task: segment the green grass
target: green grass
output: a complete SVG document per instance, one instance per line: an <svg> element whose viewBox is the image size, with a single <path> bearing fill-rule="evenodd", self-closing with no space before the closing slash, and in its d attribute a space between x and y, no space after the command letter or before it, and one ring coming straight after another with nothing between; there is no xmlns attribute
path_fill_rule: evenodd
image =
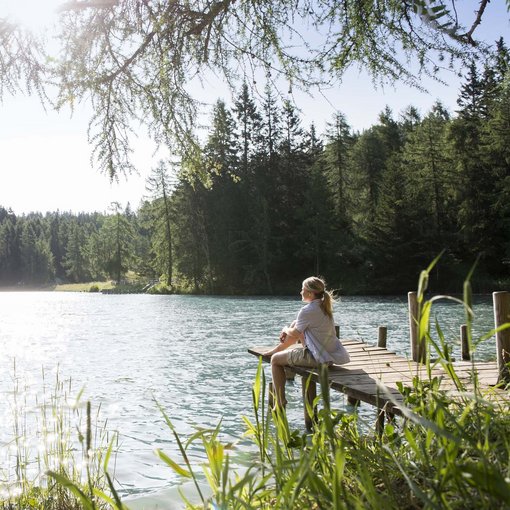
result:
<svg viewBox="0 0 510 510"><path fill-rule="evenodd" d="M108 281L104 282L98 281L97 282L75 283L71 283L55 285L52 290L56 291L67 292L93 292L95 287L96 292L106 289L112 289L116 287L113 281Z"/></svg>

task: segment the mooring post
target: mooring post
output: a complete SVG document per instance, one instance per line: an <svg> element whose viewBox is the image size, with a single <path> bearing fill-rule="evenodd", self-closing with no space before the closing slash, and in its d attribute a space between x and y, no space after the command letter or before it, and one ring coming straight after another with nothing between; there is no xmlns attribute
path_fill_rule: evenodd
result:
<svg viewBox="0 0 510 510"><path fill-rule="evenodd" d="M471 354L469 350L469 345L467 331L467 325L464 324L460 326L461 351L461 354L462 360L468 361L471 360Z"/></svg>
<svg viewBox="0 0 510 510"><path fill-rule="evenodd" d="M510 329L505 329L496 333L496 343L498 370L499 372L498 382L510 383L510 371L508 365L510 362ZM504 324L510 322L510 293L506 291L493 292L493 301L495 324L495 330Z"/></svg>
<svg viewBox="0 0 510 510"><path fill-rule="evenodd" d="M382 348L386 348L387 342L387 327L383 326L379 326L378 331L378 347Z"/></svg>
<svg viewBox="0 0 510 510"><path fill-rule="evenodd" d="M304 410L304 416L305 426L308 431L310 431L313 429L313 425L317 418L317 408L314 402L317 395L317 389L316 382L309 378L302 377L302 390ZM311 416L308 409L312 409L312 414Z"/></svg>
<svg viewBox="0 0 510 510"><path fill-rule="evenodd" d="M413 361L423 363L425 360L425 353L424 342L419 340L419 327L418 323L419 317L419 312L417 296L417 292L408 292L409 327L410 331L411 355Z"/></svg>

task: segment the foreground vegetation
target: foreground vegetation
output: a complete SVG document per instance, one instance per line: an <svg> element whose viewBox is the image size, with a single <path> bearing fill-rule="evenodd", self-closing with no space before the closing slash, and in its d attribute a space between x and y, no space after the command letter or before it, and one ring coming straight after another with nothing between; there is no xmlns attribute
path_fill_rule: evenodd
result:
<svg viewBox="0 0 510 510"><path fill-rule="evenodd" d="M414 509L488 509L510 507L510 443L507 438L510 427L510 410L507 403L500 403L494 398L493 389L484 389L474 374L468 389L456 374L450 358L450 347L437 323L432 328L428 319L436 297L425 301L424 295L430 275L431 268L422 274L418 295L420 306L419 335L427 343L427 369L442 366L459 390L453 395L440 390L438 377L431 374L401 390L406 398L401 415L386 423L382 432L365 426L357 414L333 409L330 402L326 369L321 370L321 393L315 402L320 408L313 432L309 435L300 429L292 430L284 412L273 412L267 408L266 380L260 361L253 386L253 416L244 418L247 437L252 441L255 451L248 465L240 469L236 465L235 447L221 441L221 424L210 430L199 430L186 439L179 436L164 409L160 409L182 455L182 462L170 458L161 450L156 451L159 459L196 487L196 499L189 501L183 496L183 504L190 509L343 509L363 508ZM107 508L127 510L115 490L107 465L112 448L91 448L90 406L87 411L87 433L79 435L85 457L86 473L67 447L72 423L62 417L62 406L52 398L53 414L57 426L53 431L57 463L50 453L38 460L36 477L30 475L28 459L21 457L16 464L16 491L2 492L0 501L4 509L25 508ZM476 339L471 336L471 289L469 281L465 283L463 304L466 314L470 352L476 358L476 346L490 337L494 332ZM203 466L191 465L186 450L195 442L201 442L206 460ZM29 432L18 427L15 431L16 444L22 445L21 437ZM18 411L16 423L24 423ZM104 435L99 445L108 443ZM204 479L210 488L204 491ZM23 449L18 447L18 455L22 455Z"/></svg>
<svg viewBox="0 0 510 510"><path fill-rule="evenodd" d="M71 380L61 380L58 374L52 388L43 371L42 386L35 388L27 387L14 368L13 375L14 391L6 397L5 404L12 412L4 416L3 425L12 427L12 440L2 445L0 452L2 460L0 471L0 510L81 510L90 502L96 510L106 510L109 506L102 496L109 486L108 463L115 440L100 421L98 410L94 415L90 402L81 402L81 391L76 398ZM67 489L72 482L72 490Z"/></svg>

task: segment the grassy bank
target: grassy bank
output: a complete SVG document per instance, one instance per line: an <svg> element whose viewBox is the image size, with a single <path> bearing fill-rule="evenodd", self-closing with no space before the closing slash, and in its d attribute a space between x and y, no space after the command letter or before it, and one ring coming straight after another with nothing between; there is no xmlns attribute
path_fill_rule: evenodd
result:
<svg viewBox="0 0 510 510"><path fill-rule="evenodd" d="M71 283L55 285L51 290L65 292L99 292L103 290L109 290L115 288L115 285L113 281L108 281L104 282L96 281L97 282L77 283Z"/></svg>
<svg viewBox="0 0 510 510"><path fill-rule="evenodd" d="M20 285L0 286L0 292L49 292L53 291L62 292L97 292L102 290L115 288L115 285L113 281L92 281L94 282L74 283L53 284L37 285Z"/></svg>

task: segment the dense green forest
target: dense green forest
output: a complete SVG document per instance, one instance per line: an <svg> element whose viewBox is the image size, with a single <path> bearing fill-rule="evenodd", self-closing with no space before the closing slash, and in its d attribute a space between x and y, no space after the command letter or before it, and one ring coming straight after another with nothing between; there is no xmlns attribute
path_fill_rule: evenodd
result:
<svg viewBox="0 0 510 510"><path fill-rule="evenodd" d="M453 116L437 101L423 117L412 105L396 116L388 108L380 113L378 123L360 133L354 132L344 114L336 113L321 137L313 126L305 129L298 110L268 86L261 98L254 98L245 84L231 106L220 100L214 105L207 136L200 153L176 163L161 162L147 181L147 198L136 211L113 204L109 214L53 212L18 215L0 206L0 285L41 284L56 281L80 282L112 278L119 281L128 270L162 281L174 290L211 293L270 294L294 293L301 279L311 274L320 274L343 293L397 293L415 288L418 272L444 251L432 285L438 290L456 291L472 265L479 258L474 280L475 291L491 291L510 282L510 93L509 52L501 39L491 59L483 65L471 63L458 96L458 108Z"/></svg>

